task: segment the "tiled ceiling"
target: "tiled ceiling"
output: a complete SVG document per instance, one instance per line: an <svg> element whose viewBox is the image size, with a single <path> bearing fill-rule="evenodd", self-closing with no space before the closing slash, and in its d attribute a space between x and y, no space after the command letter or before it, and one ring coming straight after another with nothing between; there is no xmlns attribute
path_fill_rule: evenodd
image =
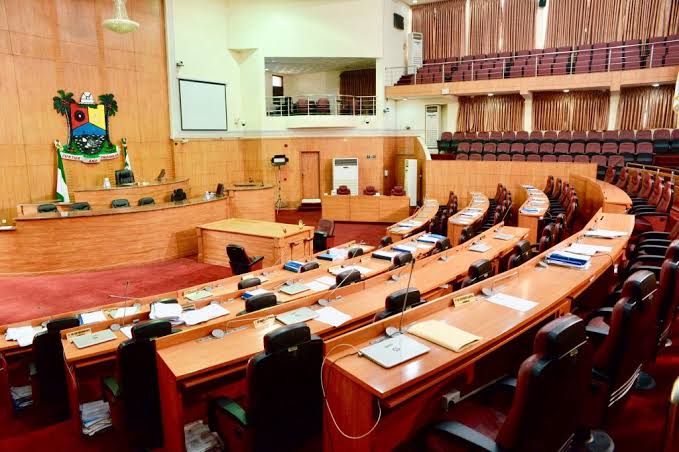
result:
<svg viewBox="0 0 679 452"><path fill-rule="evenodd" d="M275 57L275 58L265 58L265 68L269 71L280 74L289 75L307 73L312 73L334 71L339 71L371 68L375 68L375 59L363 58L334 58L312 57Z"/></svg>

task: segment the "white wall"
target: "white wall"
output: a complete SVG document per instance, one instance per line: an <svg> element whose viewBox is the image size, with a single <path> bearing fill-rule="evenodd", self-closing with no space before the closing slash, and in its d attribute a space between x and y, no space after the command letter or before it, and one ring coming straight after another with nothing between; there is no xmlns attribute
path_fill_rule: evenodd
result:
<svg viewBox="0 0 679 452"><path fill-rule="evenodd" d="M411 29L411 9L406 4L399 0L384 0L383 17L383 40L384 44L383 55L383 62L386 67L401 67L406 65L406 52L407 38L408 34ZM404 17L404 30L399 30L393 27L393 16L394 12Z"/></svg>
<svg viewBox="0 0 679 452"><path fill-rule="evenodd" d="M339 94L340 84L340 75L341 71L328 71L326 72L308 73L284 76L284 94L287 96L294 96L318 94L322 94L335 95Z"/></svg>

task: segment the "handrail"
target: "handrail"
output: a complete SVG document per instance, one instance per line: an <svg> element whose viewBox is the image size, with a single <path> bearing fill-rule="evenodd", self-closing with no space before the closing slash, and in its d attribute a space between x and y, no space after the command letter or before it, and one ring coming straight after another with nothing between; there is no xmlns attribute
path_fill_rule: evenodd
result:
<svg viewBox="0 0 679 452"><path fill-rule="evenodd" d="M266 116L334 115L347 116L372 116L376 115L376 96L359 96L336 94L305 94L307 95L285 96L266 96Z"/></svg>
<svg viewBox="0 0 679 452"><path fill-rule="evenodd" d="M465 56L448 58L447 61L427 63L420 66L398 66L385 68L385 86L392 86L397 84L402 76L411 75L411 80L409 84L443 83L449 81L457 81L514 78L544 75L570 75L579 73L606 72L622 70L622 65L627 61L624 50L628 49L639 48L639 69L666 66L662 64L654 63L654 53L656 47L675 43L679 43L679 39L665 39L662 41L612 46L605 43L593 44L605 46L600 48L576 49L546 52L542 49L525 50L513 52L498 52L498 56L504 53L509 55L490 57ZM587 70L578 70L575 56L587 51L591 56L596 52L606 52L603 56L603 64L587 64ZM515 60L525 58L530 68L531 74L512 74L509 67ZM453 80L452 74L461 65L468 65L465 70L469 71L470 79ZM565 64L565 73L551 74L551 64ZM541 60L547 58L554 58L542 64L550 65L550 73L542 73L539 69L541 65ZM489 68L488 77L479 78L478 72ZM566 56L567 60L556 63L556 58ZM643 53L643 49L651 49L647 55ZM431 81L424 75L430 75L434 76ZM494 63L492 68L486 67L489 63ZM436 73L430 72L430 68L439 71ZM636 61L635 57L629 61ZM541 52L535 54L530 52Z"/></svg>

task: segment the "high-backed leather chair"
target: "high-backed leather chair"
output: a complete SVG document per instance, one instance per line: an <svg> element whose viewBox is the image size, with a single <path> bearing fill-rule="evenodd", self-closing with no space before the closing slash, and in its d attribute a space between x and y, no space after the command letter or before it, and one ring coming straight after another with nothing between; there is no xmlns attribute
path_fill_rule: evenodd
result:
<svg viewBox="0 0 679 452"><path fill-rule="evenodd" d="M635 206L627 212L635 215L635 222L634 231L635 235L642 232L655 231L664 231L668 228L670 213L674 199L674 184L669 180L664 186L661 196L655 208L651 206L641 207L643 206Z"/></svg>
<svg viewBox="0 0 679 452"><path fill-rule="evenodd" d="M452 246L450 241L447 237L440 240L437 240L432 251L432 254L434 254L450 249Z"/></svg>
<svg viewBox="0 0 679 452"><path fill-rule="evenodd" d="M631 275L624 283L620 298L612 308L603 308L589 316L586 330L595 345L593 372L593 402L589 411L592 417L589 421L593 427L604 426L610 408L620 405L626 398L638 377L643 364L649 360L657 343L657 334L658 302L654 294L656 287L656 279L653 273L645 269Z"/></svg>
<svg viewBox="0 0 679 452"><path fill-rule="evenodd" d="M374 318L375 322L399 313L406 309L414 307L425 302L421 298L420 290L412 287L400 289L387 296L385 300L385 309L377 313Z"/></svg>
<svg viewBox="0 0 679 452"><path fill-rule="evenodd" d="M45 204L40 204L37 208L37 212L40 213L48 213L57 212L58 210L57 206L54 204L49 203Z"/></svg>
<svg viewBox="0 0 679 452"><path fill-rule="evenodd" d="M151 197L143 197L138 200L138 205L141 206L147 205L151 205L155 204L155 200Z"/></svg>
<svg viewBox="0 0 679 452"><path fill-rule="evenodd" d="M350 269L342 272L336 275L335 281L335 285L331 286L330 289L334 289L344 287L357 282L361 281L361 274L358 270L354 269Z"/></svg>
<svg viewBox="0 0 679 452"><path fill-rule="evenodd" d="M627 194L631 197L637 196L641 188L642 182L642 178L638 171L631 171L631 172L626 189Z"/></svg>
<svg viewBox="0 0 679 452"><path fill-rule="evenodd" d="M318 223L314 232L314 237L313 241L314 251L316 253L323 251L329 248L329 239L332 239L334 237L335 225L334 220L327 219L321 218Z"/></svg>
<svg viewBox="0 0 679 452"><path fill-rule="evenodd" d="M362 247L352 247L347 250L347 258L349 259L354 258L360 256L364 254L363 249Z"/></svg>
<svg viewBox="0 0 679 452"><path fill-rule="evenodd" d="M91 205L87 202L79 202L75 203L72 203L70 207L72 211L87 211L91 210Z"/></svg>
<svg viewBox="0 0 679 452"><path fill-rule="evenodd" d="M553 191L554 183L554 178L552 175L548 175L545 187L546 188L542 191L545 193L551 193L552 189Z"/></svg>
<svg viewBox="0 0 679 452"><path fill-rule="evenodd" d="M391 245L393 242L392 238L389 236L384 236L380 239L379 248L382 248Z"/></svg>
<svg viewBox="0 0 679 452"><path fill-rule="evenodd" d="M69 417L70 412L67 381L61 334L62 330L76 327L80 325L79 317L65 317L51 320L46 323L46 330L35 335L32 346L36 374L32 376L37 384L32 384L39 406L44 407L55 420L63 420Z"/></svg>
<svg viewBox="0 0 679 452"><path fill-rule="evenodd" d="M471 239L475 235L475 231L471 225L469 225L462 229L458 242L458 244L461 244L466 242Z"/></svg>
<svg viewBox="0 0 679 452"><path fill-rule="evenodd" d="M614 184L616 180L617 171L617 167L615 166L608 166L606 169L605 175L604 177L604 181L611 184Z"/></svg>
<svg viewBox="0 0 679 452"><path fill-rule="evenodd" d="M130 205L129 201L126 199L113 199L111 203L111 207L114 208L120 208L129 207Z"/></svg>
<svg viewBox="0 0 679 452"><path fill-rule="evenodd" d="M123 185L127 185L135 183L134 173L130 170L124 169L122 170L115 170L115 181L117 186Z"/></svg>
<svg viewBox="0 0 679 452"><path fill-rule="evenodd" d="M320 442L314 445L314 440L320 440L323 421L323 411L320 374L323 357L323 340L311 334L308 325L300 323L276 329L264 336L264 351L257 354L249 360L246 371L246 392L244 404L226 397L220 397L210 402L209 421L211 429L220 433L227 443L229 450L252 451L279 451L320 450Z"/></svg>
<svg viewBox="0 0 679 452"><path fill-rule="evenodd" d="M392 269L400 268L414 261L413 255L409 252L402 252L393 257L392 262L393 264Z"/></svg>
<svg viewBox="0 0 679 452"><path fill-rule="evenodd" d="M672 452L679 449L679 376L674 382L670 394L668 406L668 412L665 425L664 439L663 452Z"/></svg>
<svg viewBox="0 0 679 452"><path fill-rule="evenodd" d="M368 187L367 185L363 192L364 195L374 196L377 192L374 186L369 185Z"/></svg>
<svg viewBox="0 0 679 452"><path fill-rule="evenodd" d="M229 244L226 248L226 252L229 259L229 263L233 274L236 275L247 273L255 269L261 268L261 263L264 257L262 256L258 256L251 258L249 257L242 246L234 244Z"/></svg>
<svg viewBox="0 0 679 452"><path fill-rule="evenodd" d="M350 195L351 193L350 189L345 185L341 185L337 188L336 193L338 195Z"/></svg>
<svg viewBox="0 0 679 452"><path fill-rule="evenodd" d="M174 202L179 202L184 201L187 199L187 195L185 191L181 188L177 188L179 189L175 189L171 195L171 201Z"/></svg>
<svg viewBox="0 0 679 452"><path fill-rule="evenodd" d="M104 391L114 410L118 402L122 402L123 428L131 446L138 448L155 448L162 447L163 443L162 421L156 362L156 347L155 338L172 334L172 326L170 322L165 320L151 320L136 324L132 329L132 338L120 344L117 350L117 370L116 377L105 377L103 381Z"/></svg>
<svg viewBox="0 0 679 452"><path fill-rule="evenodd" d="M531 245L529 241L524 239L519 241L514 247L508 258L507 263L507 270L518 267L532 258L532 254Z"/></svg>
<svg viewBox="0 0 679 452"><path fill-rule="evenodd" d="M566 315L550 322L541 328L535 336L533 354L521 363L516 380L505 380L482 394L473 396L451 411L451 417L456 420L440 422L430 428L426 437L427 450L434 452L468 451L473 450L539 452L566 450L576 432L580 429L591 372L592 358L592 349L586 335L584 321L573 315ZM513 397L509 411L498 406L499 392L513 389ZM496 394L487 394L494 389Z"/></svg>
<svg viewBox="0 0 679 452"><path fill-rule="evenodd" d="M490 277L493 273L493 269L492 262L486 259L480 259L471 264L468 270L468 276L463 280L461 288L463 288L484 280Z"/></svg>
<svg viewBox="0 0 679 452"><path fill-rule="evenodd" d="M403 186L397 185L391 189L391 196L405 196L405 192Z"/></svg>
<svg viewBox="0 0 679 452"><path fill-rule="evenodd" d="M624 190L627 185L629 181L629 172L627 168L628 167L622 167L618 176L618 180L615 185L619 188L620 188Z"/></svg>

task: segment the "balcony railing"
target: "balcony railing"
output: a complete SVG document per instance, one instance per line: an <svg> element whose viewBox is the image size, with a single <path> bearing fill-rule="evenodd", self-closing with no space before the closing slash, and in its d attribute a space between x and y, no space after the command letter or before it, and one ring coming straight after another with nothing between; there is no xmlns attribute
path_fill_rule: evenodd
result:
<svg viewBox="0 0 679 452"><path fill-rule="evenodd" d="M374 116L376 113L376 96L357 96L329 94L319 94L317 95L291 96L275 96L266 98L267 108L267 116L286 116L319 115L358 116Z"/></svg>
<svg viewBox="0 0 679 452"><path fill-rule="evenodd" d="M616 45L604 43L585 46L574 50L570 48L540 49L512 52L505 52L489 57L477 57L473 56L449 58L425 64L419 67L411 66L385 68L385 86L423 84L478 80L487 80L554 75L565 75L604 72L679 65L679 37L671 38L655 38L646 43L638 43L623 45Z"/></svg>

